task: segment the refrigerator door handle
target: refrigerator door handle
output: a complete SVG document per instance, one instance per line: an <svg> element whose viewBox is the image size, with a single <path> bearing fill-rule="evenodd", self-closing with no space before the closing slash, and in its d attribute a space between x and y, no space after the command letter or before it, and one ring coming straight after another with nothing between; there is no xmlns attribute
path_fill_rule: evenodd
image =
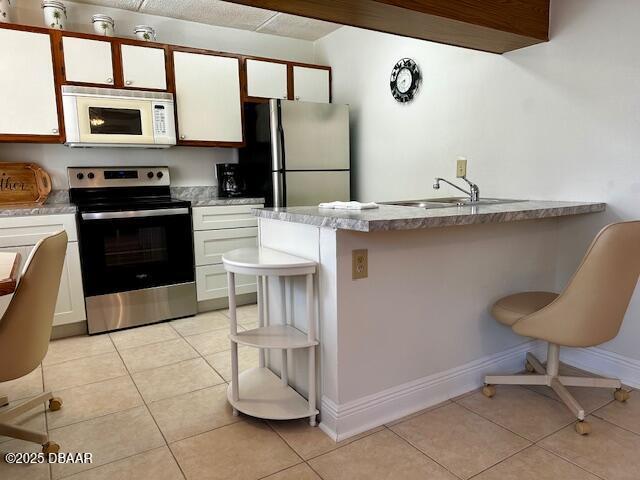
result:
<svg viewBox="0 0 640 480"><path fill-rule="evenodd" d="M277 172L272 172L273 184L273 197L274 207L276 208L285 207L285 202L286 194L285 190L284 173L276 171Z"/></svg>
<svg viewBox="0 0 640 480"><path fill-rule="evenodd" d="M272 161L272 171L280 171L284 169L284 131L282 127L280 108L280 100L276 99L270 99L270 114Z"/></svg>

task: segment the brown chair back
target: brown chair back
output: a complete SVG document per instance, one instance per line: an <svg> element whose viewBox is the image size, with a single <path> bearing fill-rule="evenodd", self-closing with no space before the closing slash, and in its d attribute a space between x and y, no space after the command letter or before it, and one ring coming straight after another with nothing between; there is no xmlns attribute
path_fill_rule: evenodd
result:
<svg viewBox="0 0 640 480"><path fill-rule="evenodd" d="M67 235L64 230L39 241L30 254L11 300L0 322L0 382L19 378L31 372L39 365L46 354L50 339L54 313L67 246Z"/></svg>
<svg viewBox="0 0 640 480"><path fill-rule="evenodd" d="M576 347L595 346L610 340L616 336L620 328L637 283L640 272L640 221L628 221L605 226L596 236L577 270L560 296L546 307L516 322L513 328L519 334L541 339L560 345Z"/></svg>

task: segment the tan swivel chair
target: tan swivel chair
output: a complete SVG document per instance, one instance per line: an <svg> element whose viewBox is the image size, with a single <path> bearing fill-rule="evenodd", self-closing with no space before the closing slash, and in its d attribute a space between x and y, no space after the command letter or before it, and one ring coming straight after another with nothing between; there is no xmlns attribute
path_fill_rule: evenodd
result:
<svg viewBox="0 0 640 480"><path fill-rule="evenodd" d="M584 421L585 411L565 387L567 386L608 388L616 389L614 396L616 400L623 402L629 398L629 393L621 388L621 382L616 379L563 376L559 374L559 346L578 347L588 347L598 345L612 339L617 335L637 283L640 271L640 220L610 224L603 228L593 241L579 267L562 293L538 292L518 293L502 298L493 305L492 314L499 322L512 328L515 333L549 342L546 369L530 351L526 357L526 370L538 375L486 376L483 392L487 397L495 396L495 384L526 385L543 385L551 387L577 418L576 431L581 434L588 434L592 427Z"/></svg>
<svg viewBox="0 0 640 480"><path fill-rule="evenodd" d="M25 376L39 366L47 352L67 244L67 235L65 230L43 239L35 246L26 263L9 306L0 320L0 382L9 381ZM46 392L13 408L0 412L0 435L42 444L44 453L56 453L59 449L58 444L49 441L47 433L36 432L10 424L9 420L13 419L47 401L50 410L58 410L62 404L61 400ZM8 405L9 398L0 396L0 406Z"/></svg>

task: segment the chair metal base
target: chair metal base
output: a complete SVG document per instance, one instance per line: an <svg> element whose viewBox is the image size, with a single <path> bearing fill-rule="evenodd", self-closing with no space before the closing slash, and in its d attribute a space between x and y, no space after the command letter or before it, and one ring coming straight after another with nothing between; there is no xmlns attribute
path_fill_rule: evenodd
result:
<svg viewBox="0 0 640 480"><path fill-rule="evenodd" d="M570 386L621 389L621 380L598 377L580 377L559 375L559 345L549 344L546 369L542 364L531 352L526 353L527 369L536 374L510 375L506 376L494 375L485 376L485 384L490 385L543 385L552 388L559 397L580 422L584 422L585 414L584 409L566 388Z"/></svg>
<svg viewBox="0 0 640 480"><path fill-rule="evenodd" d="M5 411L0 412L0 435L8 436L12 438L40 444L43 446L49 442L48 435L46 432L38 432L8 423L11 420L37 407L44 402L48 402L54 398L51 392L47 392L40 395ZM8 404L8 397L0 397L0 406Z"/></svg>

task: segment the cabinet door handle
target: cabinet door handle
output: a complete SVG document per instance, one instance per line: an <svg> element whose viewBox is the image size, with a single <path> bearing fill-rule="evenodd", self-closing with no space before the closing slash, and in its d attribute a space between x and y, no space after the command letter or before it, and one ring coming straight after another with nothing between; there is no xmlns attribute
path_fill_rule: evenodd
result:
<svg viewBox="0 0 640 480"><path fill-rule="evenodd" d="M52 131L52 133L57 134L59 133L59 130L57 128L53 128Z"/></svg>
<svg viewBox="0 0 640 480"><path fill-rule="evenodd" d="M107 83L113 83L113 79L110 77L108 78L107 79Z"/></svg>
<svg viewBox="0 0 640 480"><path fill-rule="evenodd" d="M131 85L133 82L129 80L128 80L126 81L125 82L126 85Z"/></svg>
<svg viewBox="0 0 640 480"><path fill-rule="evenodd" d="M186 138L185 135L180 135L180 139L183 140Z"/></svg>

